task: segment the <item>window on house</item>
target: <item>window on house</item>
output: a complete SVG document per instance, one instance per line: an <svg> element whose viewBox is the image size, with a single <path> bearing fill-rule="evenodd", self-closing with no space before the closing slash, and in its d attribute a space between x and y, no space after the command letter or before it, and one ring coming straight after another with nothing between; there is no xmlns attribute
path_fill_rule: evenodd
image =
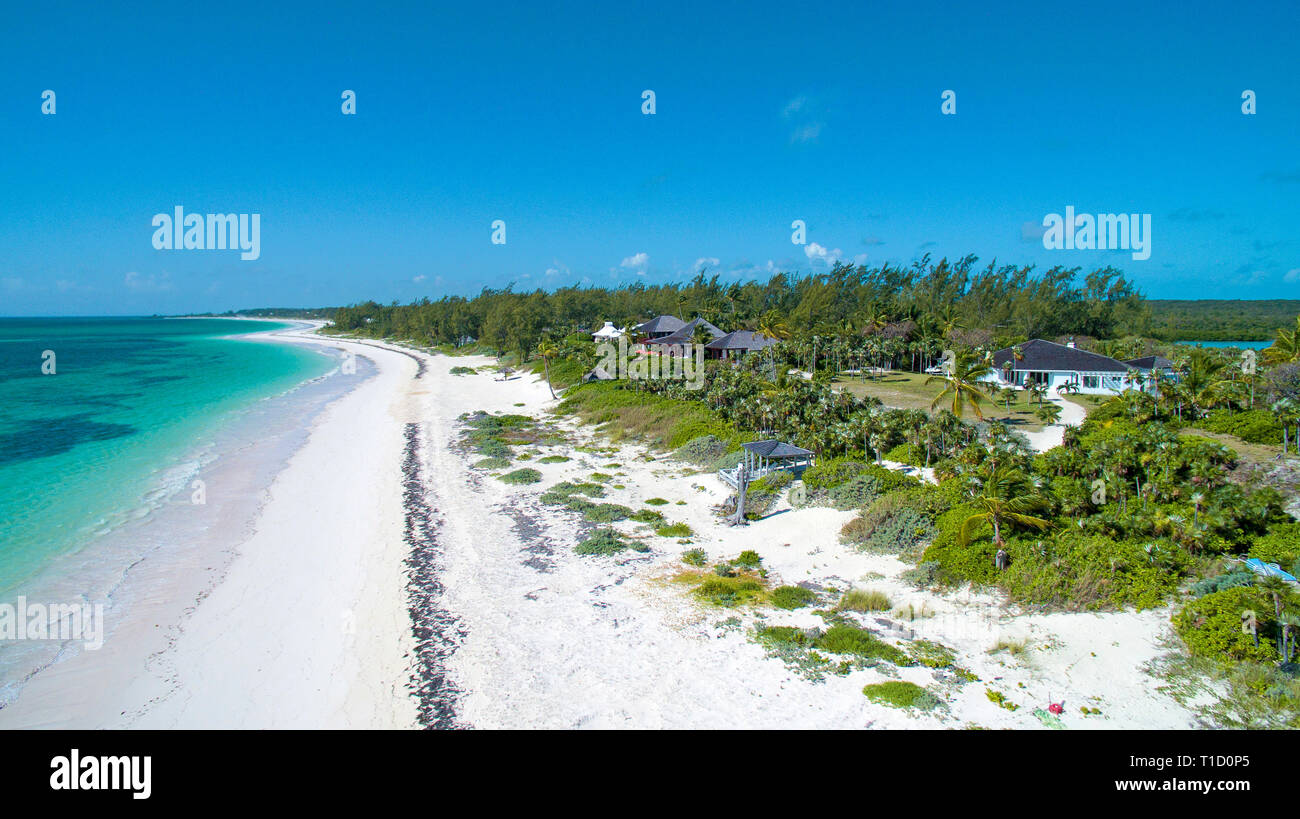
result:
<svg viewBox="0 0 1300 819"><path fill-rule="evenodd" d="M1099 377L1094 375L1085 375L1083 378L1083 384L1085 388L1099 388Z"/></svg>

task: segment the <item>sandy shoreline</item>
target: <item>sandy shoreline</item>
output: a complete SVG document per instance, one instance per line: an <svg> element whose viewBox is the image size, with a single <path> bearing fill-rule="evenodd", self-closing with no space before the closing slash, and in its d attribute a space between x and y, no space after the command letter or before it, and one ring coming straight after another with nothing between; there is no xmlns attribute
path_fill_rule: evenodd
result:
<svg viewBox="0 0 1300 819"><path fill-rule="evenodd" d="M1064 701L1064 728L1190 728L1196 714L1162 692L1143 666L1161 655L1170 611L1038 615L1007 609L989 594L921 592L898 577L908 566L892 556L865 554L837 542L839 529L854 513L822 508L785 509L747 527L724 527L710 509L727 495L719 478L634 446L612 446L573 422L546 415L557 404L542 381L528 374L500 382L492 374L451 375L450 368L491 365L489 358L430 356L379 342L312 338L312 342L347 347L375 363L378 373L330 406L272 486L252 536L240 544L225 573L178 616L159 605L159 623L146 617L117 644L159 646L145 657L112 648L71 660L33 680L15 705L0 711L0 727L711 728L1042 728L1041 708ZM572 548L592 526L575 513L539 503L540 493L562 480L586 480L596 470L611 474L604 500L637 509L656 496L666 517L694 529L690 542L715 560L757 550L775 581L825 590L867 587L888 593L895 611L856 616L860 624L903 646L920 637L947 645L975 681L924 666L864 668L810 679L752 639L754 625L822 626L812 611L710 609L675 581L684 544L628 520L614 526L649 547L611 557L580 557ZM564 462L514 461L544 474L541 483L514 487L471 465L480 458L461 446L462 413L522 413L559 427L568 441L544 449ZM935 712L909 712L870 702L861 693L865 683L904 679L941 693L945 705ZM994 648L1009 641L1024 645L1016 654ZM1001 693L1016 709L994 703L988 692ZM910 607L927 615L907 620L898 611Z"/></svg>
<svg viewBox="0 0 1300 819"><path fill-rule="evenodd" d="M407 355L314 337L295 329L256 338L270 343L286 339L350 348L374 364L375 374L326 407L304 443L270 484L248 538L241 528L222 533L225 548L197 554L180 566L145 559L129 570L138 591L101 649L53 664L29 680L17 699L0 712L0 727L407 727L416 724L414 702L405 694L412 646L404 586L403 514L399 471L404 446L401 422L410 409L407 396L417 364ZM221 577L212 574L228 559Z"/></svg>

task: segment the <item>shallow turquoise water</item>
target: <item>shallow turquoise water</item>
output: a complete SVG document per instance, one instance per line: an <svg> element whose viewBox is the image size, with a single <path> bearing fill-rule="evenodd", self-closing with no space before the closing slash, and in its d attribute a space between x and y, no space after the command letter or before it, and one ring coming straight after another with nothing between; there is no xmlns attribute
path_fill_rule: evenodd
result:
<svg viewBox="0 0 1300 819"><path fill-rule="evenodd" d="M218 423L252 403L325 373L333 365L330 359L300 347L243 340L226 336L283 328L290 325L215 319L94 318L90 319L0 319L0 593L35 574L53 558L93 545L96 537L150 513L152 501L174 491L189 472L179 468ZM48 350L53 352L54 374L42 373Z"/></svg>

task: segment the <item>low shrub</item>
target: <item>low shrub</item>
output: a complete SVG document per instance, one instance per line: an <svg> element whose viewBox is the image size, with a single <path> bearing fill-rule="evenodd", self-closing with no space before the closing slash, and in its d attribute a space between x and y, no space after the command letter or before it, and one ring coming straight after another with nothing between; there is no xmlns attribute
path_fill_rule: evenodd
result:
<svg viewBox="0 0 1300 819"><path fill-rule="evenodd" d="M1266 593L1252 586L1239 586L1209 593L1185 605L1173 618L1174 629L1193 655L1214 659L1270 663L1278 660L1274 606ZM1243 628L1243 622L1249 622L1252 611L1255 625L1255 634Z"/></svg>
<svg viewBox="0 0 1300 819"><path fill-rule="evenodd" d="M689 525L680 522L658 527L655 531L656 534L663 537L675 537L680 538L689 537L694 534Z"/></svg>
<svg viewBox="0 0 1300 819"><path fill-rule="evenodd" d="M702 582L694 589L694 594L702 600L710 604L723 607L733 607L761 600L764 593L764 587L759 579L745 575L733 577L712 576L705 576Z"/></svg>
<svg viewBox="0 0 1300 819"><path fill-rule="evenodd" d="M550 464L567 462L571 459L567 456L557 455L548 455L538 459L538 462L544 464Z"/></svg>
<svg viewBox="0 0 1300 819"><path fill-rule="evenodd" d="M743 550L739 556L732 561L734 565L751 569L756 569L761 566L762 560L758 553L752 550Z"/></svg>
<svg viewBox="0 0 1300 819"><path fill-rule="evenodd" d="M678 449L675 454L677 458L699 466L711 466L726 454L728 448L726 443L714 435L706 434L692 439Z"/></svg>
<svg viewBox="0 0 1300 819"><path fill-rule="evenodd" d="M852 589L845 592L836 606L837 609L864 612L884 611L891 608L892 604L887 595L876 590L860 589Z"/></svg>
<svg viewBox="0 0 1300 819"><path fill-rule="evenodd" d="M615 554L626 550L629 546L628 540L611 528L597 529L588 537L579 543L574 549L577 554L589 556L606 556Z"/></svg>
<svg viewBox="0 0 1300 819"><path fill-rule="evenodd" d="M538 470L530 468L523 468L498 476L498 480L514 485L522 485L536 483L542 481L542 475Z"/></svg>
<svg viewBox="0 0 1300 819"><path fill-rule="evenodd" d="M813 604L817 599L816 593L803 587L786 585L775 588L771 593L771 602L778 608L791 610L800 608Z"/></svg>
<svg viewBox="0 0 1300 819"><path fill-rule="evenodd" d="M462 366L451 367L450 374L459 376L470 375L474 375L478 372L474 368Z"/></svg>
<svg viewBox="0 0 1300 819"><path fill-rule="evenodd" d="M814 643L815 647L833 653L886 660L896 665L908 665L911 659L900 649L879 639L868 630L849 625L834 625L816 639Z"/></svg>
<svg viewBox="0 0 1300 819"><path fill-rule="evenodd" d="M654 506L659 506L666 505L670 502L665 499L655 497L657 498L652 498L645 501L646 504Z"/></svg>
<svg viewBox="0 0 1300 819"><path fill-rule="evenodd" d="M863 692L871 701L894 707L927 710L937 707L941 702L936 696L922 687L910 682L893 680L864 686Z"/></svg>
<svg viewBox="0 0 1300 819"><path fill-rule="evenodd" d="M480 460L472 465L474 468L488 470L502 469L510 466L511 462L509 458L501 457L488 457Z"/></svg>
<svg viewBox="0 0 1300 819"><path fill-rule="evenodd" d="M555 485L540 495L540 501L545 505L567 505L572 498L576 495L591 497L603 497L605 491L603 487L598 484L586 482L576 483L566 481Z"/></svg>
<svg viewBox="0 0 1300 819"><path fill-rule="evenodd" d="M1268 563L1275 563L1289 571L1300 559L1300 523L1282 523L1271 525L1266 533L1255 538L1249 548L1249 555Z"/></svg>
<svg viewBox="0 0 1300 819"><path fill-rule="evenodd" d="M660 524L664 522L664 517L662 513L655 510L642 509L634 511L630 516L631 519L637 522L653 524Z"/></svg>
<svg viewBox="0 0 1300 819"><path fill-rule="evenodd" d="M1247 442L1259 444L1280 444L1282 440L1282 432L1280 422L1275 414L1264 409L1244 410L1219 409L1212 412L1205 418L1195 422L1197 426L1216 433L1233 435Z"/></svg>
<svg viewBox="0 0 1300 819"><path fill-rule="evenodd" d="M1195 597L1202 597L1208 594L1240 586L1249 586L1254 584L1255 574L1249 570L1238 570L1199 580L1192 585L1191 592Z"/></svg>
<svg viewBox="0 0 1300 819"><path fill-rule="evenodd" d="M946 668L952 665L956 659L953 651L945 646L928 640L918 639L908 645L908 650L913 659L919 664L931 668Z"/></svg>
<svg viewBox="0 0 1300 819"><path fill-rule="evenodd" d="M693 548L683 552L680 559L689 566L702 567L707 564L707 555L704 549L700 548Z"/></svg>

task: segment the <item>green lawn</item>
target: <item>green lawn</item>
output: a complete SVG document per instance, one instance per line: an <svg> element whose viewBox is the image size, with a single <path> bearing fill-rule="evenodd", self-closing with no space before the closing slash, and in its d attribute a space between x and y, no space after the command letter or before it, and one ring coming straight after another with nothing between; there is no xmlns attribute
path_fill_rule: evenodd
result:
<svg viewBox="0 0 1300 819"><path fill-rule="evenodd" d="M930 375L906 372L892 372L883 376L864 379L860 376L839 376L833 382L833 387L861 397L874 396L887 406L904 409L920 409L928 411L934 398L943 388L939 383L925 384ZM1038 404L1029 402L1025 391L1018 391L1017 400L1012 402L1009 408L999 401L986 400L981 409L987 420L1002 420L1018 431L1038 431L1044 427L1035 414ZM1070 400L1089 411L1097 405L1087 401L1092 396L1067 396L1065 400Z"/></svg>

